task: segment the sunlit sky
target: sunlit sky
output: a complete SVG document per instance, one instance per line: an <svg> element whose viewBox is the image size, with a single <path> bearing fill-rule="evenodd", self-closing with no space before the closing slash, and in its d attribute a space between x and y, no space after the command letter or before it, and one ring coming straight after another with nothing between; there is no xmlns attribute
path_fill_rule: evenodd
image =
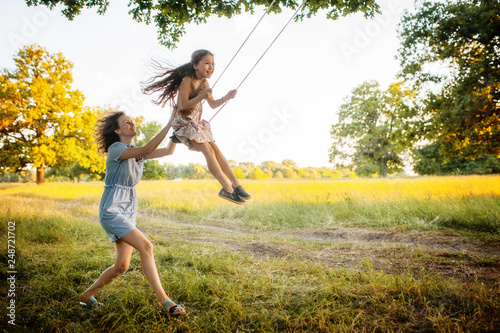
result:
<svg viewBox="0 0 500 333"><path fill-rule="evenodd" d="M216 142L227 159L242 162L280 161L291 158L301 167L333 166L328 162L328 151L331 145L330 130L343 99L350 94L353 88L365 81L377 80L383 89L396 80L400 65L395 58L399 45L397 26L405 9L413 9L413 0L378 0L383 13L368 21L360 13L332 21L327 19L324 12L303 21L291 23L240 88L237 95L210 123ZM60 7L50 12L46 7L28 7L23 0L0 2L0 67L14 69L13 56L22 45L36 43L47 49L49 53L61 52L73 65L74 88L79 90L86 96L85 105L111 107L126 111L132 117L142 116L148 121L168 122L170 108L161 108L151 103L152 96L141 95L140 83L153 75L146 65L151 58L163 59L177 65L189 62L192 51L203 48L211 50L215 54L216 70L210 81L212 85L266 9L260 6L253 16L247 13L230 19L211 17L205 25L187 25L185 34L173 51L158 44L156 26L135 22L128 13L127 1L111 1L105 16L97 14L94 9L85 10L71 22L62 16ZM214 97L219 98L238 85L294 12L285 9L281 14L270 14L262 22L214 89ZM206 164L202 154L190 151L184 145L178 145L175 154L160 161L178 164L199 163ZM217 112L204 104L204 118L208 120Z"/></svg>

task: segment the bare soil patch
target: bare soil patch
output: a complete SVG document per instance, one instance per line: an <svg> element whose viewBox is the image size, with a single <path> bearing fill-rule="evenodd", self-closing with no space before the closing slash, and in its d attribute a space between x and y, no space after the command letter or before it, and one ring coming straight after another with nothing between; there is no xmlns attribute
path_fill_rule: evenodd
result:
<svg viewBox="0 0 500 333"><path fill-rule="evenodd" d="M468 252L495 255L500 256L500 248L496 247L487 247L478 245L477 242L459 236L451 235L441 232L420 232L414 231L407 233L392 231L384 231L353 228L340 228L333 230L321 230L321 229L294 234L287 234L287 235L306 240L327 241L336 241L370 243L395 243L409 246L440 250Z"/></svg>
<svg viewBox="0 0 500 333"><path fill-rule="evenodd" d="M190 231L182 232L177 229L174 235L168 228L143 228L143 232L170 237L180 237L188 241L223 247L262 259L286 258L290 257L321 262L338 268L354 269L361 266L369 260L375 269L393 273L407 271L417 272L423 269L449 277L467 280L479 280L489 283L496 283L500 278L500 247L481 245L477 240L443 232L412 232L385 231L355 228L311 229L294 232L262 232L234 225L226 225L220 226L208 224L169 220L165 222ZM157 217L143 212L141 218L158 222ZM318 249L314 249L316 244L321 244Z"/></svg>

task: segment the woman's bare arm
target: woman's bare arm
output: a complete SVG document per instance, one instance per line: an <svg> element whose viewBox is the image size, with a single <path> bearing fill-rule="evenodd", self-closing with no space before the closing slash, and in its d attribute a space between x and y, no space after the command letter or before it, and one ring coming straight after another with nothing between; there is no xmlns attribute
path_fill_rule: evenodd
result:
<svg viewBox="0 0 500 333"><path fill-rule="evenodd" d="M150 154L148 155L146 155L146 159L153 159L162 157L170 155L172 155L175 150L176 145L177 144L172 141L170 141L167 146L168 147L164 148L157 149Z"/></svg>
<svg viewBox="0 0 500 333"><path fill-rule="evenodd" d="M150 141L146 145L142 147L133 148L129 148L124 151L118 160L121 160L145 156L152 154L163 140L167 134L171 127L172 122L176 113L175 110L166 126Z"/></svg>

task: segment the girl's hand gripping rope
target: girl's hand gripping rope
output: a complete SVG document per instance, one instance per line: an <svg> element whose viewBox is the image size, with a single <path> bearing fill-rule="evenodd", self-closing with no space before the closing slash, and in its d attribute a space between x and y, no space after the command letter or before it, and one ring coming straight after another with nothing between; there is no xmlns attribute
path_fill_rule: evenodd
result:
<svg viewBox="0 0 500 333"><path fill-rule="evenodd" d="M230 100L231 99L235 98L237 91L238 90L234 89L230 91L222 98L223 102L226 102Z"/></svg>
<svg viewBox="0 0 500 333"><path fill-rule="evenodd" d="M212 90L211 88L207 88L202 91L200 95L201 95L204 100L207 99L213 99L212 94Z"/></svg>

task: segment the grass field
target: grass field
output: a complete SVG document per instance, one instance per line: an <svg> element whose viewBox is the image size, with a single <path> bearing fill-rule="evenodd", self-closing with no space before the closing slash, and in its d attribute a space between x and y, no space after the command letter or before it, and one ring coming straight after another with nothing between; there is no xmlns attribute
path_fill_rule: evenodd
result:
<svg viewBox="0 0 500 333"><path fill-rule="evenodd" d="M5 309L7 300L15 299L15 326L9 325L4 315L1 327L14 332L398 332L495 332L500 330L500 176L370 180L246 181L244 186L254 197L243 207L224 202L216 196L219 188L215 181L169 181L141 182L137 188L139 201L138 226L152 241L160 277L167 292L174 300L185 305L188 316L179 320L162 317L157 310L155 297L142 271L138 253L134 253L129 270L95 296L106 305L90 312L78 306L77 298L114 260L115 252L96 218L103 183L27 185L1 184L0 189L1 208L2 268L1 306ZM7 247L9 237L15 240L15 297L8 296L7 286L9 253Z"/></svg>

